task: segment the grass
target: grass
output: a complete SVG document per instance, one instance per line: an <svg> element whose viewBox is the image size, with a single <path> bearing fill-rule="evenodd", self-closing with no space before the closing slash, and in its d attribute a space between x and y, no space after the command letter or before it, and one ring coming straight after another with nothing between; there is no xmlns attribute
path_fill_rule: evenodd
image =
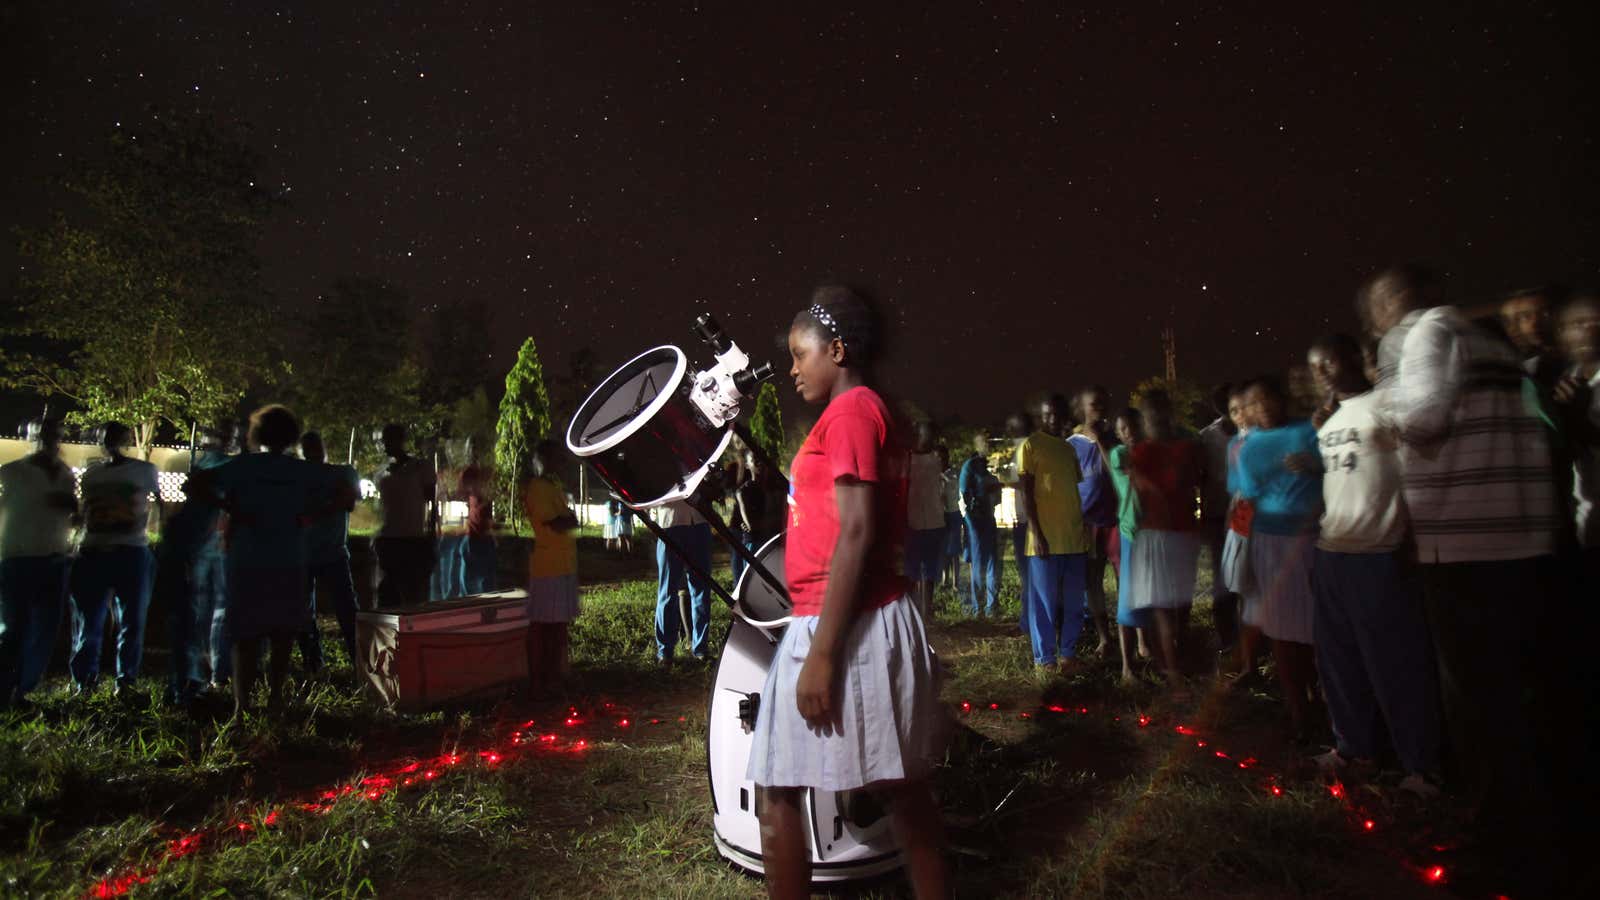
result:
<svg viewBox="0 0 1600 900"><path fill-rule="evenodd" d="M725 866L712 850L705 770L705 697L714 670L694 665L662 672L653 663L654 580L635 568L633 576L588 589L573 634L575 677L567 694L537 697L515 694L419 715L396 715L368 706L344 686L350 668L333 640L331 676L299 683L288 716L276 723L253 716L237 729L224 727L229 701L216 696L188 715L152 703L131 708L105 695L74 699L58 687L43 695L36 715L0 719L0 895L27 897L81 897L108 878L127 876L134 896L428 897L583 896L757 897L761 883ZM1216 694L1197 676L1195 702L1175 705L1152 678L1125 688L1108 662L1069 680L1036 674L1015 625L1017 582L1008 566L999 621L966 621L949 591L939 595L932 640L953 671L943 690L954 719L951 748L937 783L950 827L959 895L1156 897L1409 896L1431 892L1401 860L1427 840L1424 817L1374 791L1361 805L1382 822L1383 836L1364 835L1319 781L1293 777L1293 755L1276 739L1277 705L1269 693ZM413 759L426 767L443 753L462 757L425 784L364 799L365 785ZM553 728L571 708L585 721L548 750L521 729ZM1189 724L1234 753L1225 762L1173 729ZM847 890L846 895L901 896L903 883L890 879ZM473 751L517 742L519 751L491 764ZM172 840L202 834L195 851L172 856ZM717 604L713 634L720 635L729 617ZM1249 770L1232 764L1247 749L1254 754ZM165 662L154 649L146 665L159 672ZM1203 602L1197 609L1196 633L1207 627ZM1279 797L1262 788L1272 770Z"/></svg>

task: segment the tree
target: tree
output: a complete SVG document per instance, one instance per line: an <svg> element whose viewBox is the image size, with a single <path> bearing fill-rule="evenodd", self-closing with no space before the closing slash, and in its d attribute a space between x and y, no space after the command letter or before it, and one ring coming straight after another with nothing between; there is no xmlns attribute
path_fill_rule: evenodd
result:
<svg viewBox="0 0 1600 900"><path fill-rule="evenodd" d="M1172 384L1165 377L1153 376L1139 382L1129 394L1130 405L1141 408L1144 397L1154 390L1164 390L1170 398L1175 421L1180 428L1191 431L1196 430L1209 401L1207 393L1198 385L1180 378Z"/></svg>
<svg viewBox="0 0 1600 900"><path fill-rule="evenodd" d="M255 248L274 202L256 173L259 161L237 133L221 129L209 116L154 112L146 126L113 132L102 155L94 163L79 163L61 185L73 198L72 214L58 213L48 226L19 231L24 266L18 310L3 326L8 337L51 343L55 352L8 354L4 375L7 383L45 395L66 397L80 408L70 415L77 423L115 419L131 425L140 448L146 447L163 421L186 430L189 420L211 420L234 411L248 384L269 369L268 309Z"/></svg>
<svg viewBox="0 0 1600 900"><path fill-rule="evenodd" d="M521 346L515 364L506 377L505 392L500 402L495 449L496 476L498 499L502 509L508 509L514 523L520 512L517 489L524 477L535 445L546 436L551 426L550 401L544 383L543 372L534 339L529 336Z"/></svg>
<svg viewBox="0 0 1600 900"><path fill-rule="evenodd" d="M420 365L409 348L413 318L409 296L386 282L373 278L347 277L336 280L329 293L319 296L296 336L295 377L288 387L295 407L307 427L322 430L330 447L338 444L331 437L355 427L364 436L373 428L393 421L415 426L420 409L419 386L422 378Z"/></svg>
<svg viewBox="0 0 1600 900"><path fill-rule="evenodd" d="M784 434L782 417L777 387L769 381L762 384L759 390L750 422L749 433L759 447L770 458L783 465L784 461L780 459L784 442Z"/></svg>

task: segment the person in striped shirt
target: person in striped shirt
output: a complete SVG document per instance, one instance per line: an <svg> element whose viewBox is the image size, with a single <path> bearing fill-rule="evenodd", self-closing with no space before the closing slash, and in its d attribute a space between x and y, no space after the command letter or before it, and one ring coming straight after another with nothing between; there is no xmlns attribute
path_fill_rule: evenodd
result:
<svg viewBox="0 0 1600 900"><path fill-rule="evenodd" d="M1540 631L1559 621L1555 606L1561 599L1553 554L1559 522L1545 428L1523 401L1523 365L1512 350L1443 302L1439 281L1424 268L1410 265L1389 268L1369 278L1358 291L1358 309L1380 346L1380 367L1386 375L1384 408L1400 436L1404 496L1412 524L1430 633L1435 647L1445 721L1460 779L1471 789L1481 823L1504 830L1486 844L1516 860L1516 853L1552 852L1549 793L1543 779L1538 736L1545 725L1539 673L1555 654L1542 653ZM1507 603L1515 604L1515 621L1529 626L1507 628Z"/></svg>

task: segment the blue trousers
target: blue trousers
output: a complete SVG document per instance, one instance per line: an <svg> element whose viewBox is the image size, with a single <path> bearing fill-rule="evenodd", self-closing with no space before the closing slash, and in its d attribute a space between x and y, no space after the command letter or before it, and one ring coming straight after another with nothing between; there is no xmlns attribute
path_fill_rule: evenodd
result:
<svg viewBox="0 0 1600 900"><path fill-rule="evenodd" d="M227 582L225 558L221 552L207 552L197 556L192 564L193 574L190 580L190 589L193 593L193 609L195 617L195 638L198 642L197 653L208 661L210 669L210 680L219 683L228 682L232 674L231 645L225 627L227 612Z"/></svg>
<svg viewBox="0 0 1600 900"><path fill-rule="evenodd" d="M1075 646L1083 625L1087 558L1085 554L1055 554L1047 556L1024 556L1028 577L1027 607L1029 619L1029 632L1035 663L1041 665L1053 665L1059 657L1071 659L1075 654Z"/></svg>
<svg viewBox="0 0 1600 900"><path fill-rule="evenodd" d="M747 566L740 554L736 550L731 553L731 567L732 581L736 587L739 580ZM753 554L759 547L755 537L746 532L739 532L741 545Z"/></svg>
<svg viewBox="0 0 1600 900"><path fill-rule="evenodd" d="M999 561L997 557L998 528L992 520L976 520L969 516L966 520L969 537L970 576L966 607L969 614L994 614L998 599L999 575Z"/></svg>
<svg viewBox="0 0 1600 900"><path fill-rule="evenodd" d="M36 687L48 665L66 598L71 560L65 554L34 557L16 557L0 560L0 707L8 706L14 695L24 697Z"/></svg>
<svg viewBox="0 0 1600 900"><path fill-rule="evenodd" d="M1340 754L1352 758L1375 758L1385 727L1406 772L1437 773L1441 722L1432 645L1425 617L1420 580L1390 553L1340 553L1317 549L1312 575L1316 661Z"/></svg>
<svg viewBox="0 0 1600 900"><path fill-rule="evenodd" d="M71 579L73 636L69 665L75 684L89 690L98 681L102 638L109 603L117 628L116 681L119 686L129 686L138 678L142 657L145 620L155 567L153 554L144 546L115 546L83 550L73 568Z"/></svg>
<svg viewBox="0 0 1600 900"><path fill-rule="evenodd" d="M468 595L484 593L495 589L497 578L496 545L493 537L489 535L477 536L468 535L460 545L460 567L463 593Z"/></svg>
<svg viewBox="0 0 1600 900"><path fill-rule="evenodd" d="M350 660L356 661L355 637L357 602L348 555L336 559L307 565L307 594L313 627L296 638L303 664L309 672L319 672L323 668L324 660L320 630L316 627L317 589L319 581L327 592L327 598L340 625L341 637Z"/></svg>
<svg viewBox="0 0 1600 900"><path fill-rule="evenodd" d="M431 576L429 600L438 601L461 596L466 593L463 560L463 552L467 537L463 534L446 534L439 537L438 541L437 556L438 562Z"/></svg>
<svg viewBox="0 0 1600 900"><path fill-rule="evenodd" d="M709 653L709 587L701 576L690 573L685 563L666 547L664 542L658 541L656 552L658 571L658 600L655 618L657 658L671 658L682 631L683 617L678 610L677 593L686 589L690 597L688 620L691 652L698 657ZM674 545L683 550L702 572L710 572L711 530L709 524L700 524L665 528L665 533Z"/></svg>
<svg viewBox="0 0 1600 900"><path fill-rule="evenodd" d="M1017 524L1011 528L1011 543L1019 581L1019 628L1025 634L1031 633L1030 622L1029 582L1030 574L1026 556L1027 526L1023 524Z"/></svg>

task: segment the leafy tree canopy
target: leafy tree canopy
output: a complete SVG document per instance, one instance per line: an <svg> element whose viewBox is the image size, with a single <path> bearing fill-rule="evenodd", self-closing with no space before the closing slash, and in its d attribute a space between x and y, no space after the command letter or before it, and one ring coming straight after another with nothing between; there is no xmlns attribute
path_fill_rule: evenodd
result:
<svg viewBox="0 0 1600 900"><path fill-rule="evenodd" d="M198 113L153 112L139 129L113 131L101 155L76 165L60 185L72 197L71 213L60 213L46 226L19 231L23 268L18 308L3 326L7 337L49 346L53 352L14 352L6 355L4 375L9 384L47 396L65 396L80 408L72 415L79 423L116 419L132 426L140 446L147 446L162 421L181 427L191 420L209 421L233 411L248 384L266 372L275 355L263 338L269 310L255 247L275 200L265 188L256 157L237 133Z"/></svg>

